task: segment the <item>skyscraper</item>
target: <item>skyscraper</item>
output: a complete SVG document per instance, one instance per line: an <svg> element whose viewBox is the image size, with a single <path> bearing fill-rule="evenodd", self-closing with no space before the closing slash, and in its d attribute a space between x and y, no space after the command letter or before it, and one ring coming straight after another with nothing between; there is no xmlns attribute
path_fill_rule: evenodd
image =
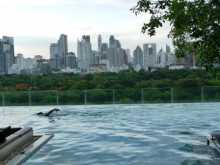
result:
<svg viewBox="0 0 220 165"><path fill-rule="evenodd" d="M157 62L157 67L162 68L166 67L167 65L168 67L168 53L164 52L162 48L161 48L159 52L158 51L157 59L156 64Z"/></svg>
<svg viewBox="0 0 220 165"><path fill-rule="evenodd" d="M113 35L111 37L110 35L109 42L109 46L107 56L108 61L109 59L109 63L110 67L115 68L121 69L119 68L122 67L128 63L127 61L128 61L126 56L126 52L125 50L121 48L121 45L118 39L117 41Z"/></svg>
<svg viewBox="0 0 220 165"><path fill-rule="evenodd" d="M132 64L132 60L131 51L130 49L125 49L127 60L127 64Z"/></svg>
<svg viewBox="0 0 220 165"><path fill-rule="evenodd" d="M143 69L144 67L144 61L143 52L140 46L136 46L138 47L134 50L133 54L134 62L133 62L135 67L139 67Z"/></svg>
<svg viewBox="0 0 220 165"><path fill-rule="evenodd" d="M169 45L166 45L166 53L169 54L171 53L171 49Z"/></svg>
<svg viewBox="0 0 220 165"><path fill-rule="evenodd" d="M54 69L59 69L66 68L67 64L67 59L66 57L68 53L68 44L67 35L63 34L61 34L58 41L56 42L58 43L52 43L50 46L50 57L51 67Z"/></svg>
<svg viewBox="0 0 220 165"><path fill-rule="evenodd" d="M66 62L66 67L73 69L73 68L77 68L77 61L75 53L71 52L69 52L66 57L67 59L66 60L67 64Z"/></svg>
<svg viewBox="0 0 220 165"><path fill-rule="evenodd" d="M82 40L80 41L78 41L77 46L77 54L79 61L79 66L82 71L88 71L90 66L90 64L91 66L94 60L93 57L92 48L90 40L90 36L86 35L84 35L83 37L82 35Z"/></svg>
<svg viewBox="0 0 220 165"><path fill-rule="evenodd" d="M146 69L150 68L155 67L156 61L157 52L156 45L155 43L147 43L149 44L144 44L143 47L144 61L144 65L145 69Z"/></svg>
<svg viewBox="0 0 220 165"><path fill-rule="evenodd" d="M100 34L98 37L98 52L101 52L102 42L102 36Z"/></svg>
<svg viewBox="0 0 220 165"><path fill-rule="evenodd" d="M61 58L61 62L62 68L66 68L66 62L67 64L66 59L68 58L66 58L68 51L68 46L67 35L63 34L62 33L58 41L58 47L59 57Z"/></svg>
<svg viewBox="0 0 220 165"><path fill-rule="evenodd" d="M115 47L116 42L115 38L112 34L109 39L109 48L115 48L116 46Z"/></svg>
<svg viewBox="0 0 220 165"><path fill-rule="evenodd" d="M108 44L107 43L103 43L101 47L101 58L102 60L106 60L107 58L108 48Z"/></svg>
<svg viewBox="0 0 220 165"><path fill-rule="evenodd" d="M109 39L109 47L107 55L107 59L109 60L109 63L111 67L115 67L118 66L119 60L119 54L118 56L119 52L119 50L120 46L119 48L120 45L117 41L113 35L111 35Z"/></svg>
<svg viewBox="0 0 220 165"><path fill-rule="evenodd" d="M166 53L165 51L167 60L166 59L167 62L168 67L170 65L175 65L177 61L175 60L177 60L175 54L173 54L169 45L166 45Z"/></svg>
<svg viewBox="0 0 220 165"><path fill-rule="evenodd" d="M59 58L59 51L58 44L56 43L52 43L50 46L50 56L51 68L54 69L60 69L61 67L61 58Z"/></svg>
<svg viewBox="0 0 220 165"><path fill-rule="evenodd" d="M14 39L11 37L3 36L2 40L1 38L0 41L0 74L8 74L9 68L13 65L15 61L14 52Z"/></svg>

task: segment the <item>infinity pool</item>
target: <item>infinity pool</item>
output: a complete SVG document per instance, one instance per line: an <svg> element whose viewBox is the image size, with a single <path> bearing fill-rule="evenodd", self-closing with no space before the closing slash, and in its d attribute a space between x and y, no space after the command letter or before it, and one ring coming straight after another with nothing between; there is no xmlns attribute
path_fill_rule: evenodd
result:
<svg viewBox="0 0 220 165"><path fill-rule="evenodd" d="M141 105L118 105L84 106L59 106L63 110L50 118L43 117L39 117L34 114L40 111L46 111L54 107L6 107L0 109L0 127L11 125L33 127L36 133L50 133L55 134L54 138L26 163L28 165L55 165L130 165L188 165L216 165L220 164L220 154L215 150L206 146L206 138L212 130L216 130L220 129L220 103L211 103L209 104L163 104Z"/></svg>

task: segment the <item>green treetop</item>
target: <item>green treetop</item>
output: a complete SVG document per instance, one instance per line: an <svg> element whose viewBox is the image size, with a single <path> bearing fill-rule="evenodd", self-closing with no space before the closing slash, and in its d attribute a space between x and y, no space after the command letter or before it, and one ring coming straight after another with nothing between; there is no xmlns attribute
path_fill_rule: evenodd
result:
<svg viewBox="0 0 220 165"><path fill-rule="evenodd" d="M220 0L138 0L137 5L132 9L136 14L147 13L151 15L150 20L143 25L142 30L145 34L147 31L150 36L155 35L156 29L162 27L165 23L169 22L171 26L171 30L168 36L172 38L174 44L175 50L177 56L183 56L187 53L194 54L201 64L207 68L212 67L216 63L220 63Z"/></svg>

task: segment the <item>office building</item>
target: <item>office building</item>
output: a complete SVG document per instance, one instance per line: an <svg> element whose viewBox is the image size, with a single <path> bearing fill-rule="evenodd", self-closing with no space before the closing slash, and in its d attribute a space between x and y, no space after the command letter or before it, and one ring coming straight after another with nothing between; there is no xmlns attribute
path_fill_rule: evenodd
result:
<svg viewBox="0 0 220 165"><path fill-rule="evenodd" d="M50 65L52 69L61 69L66 67L67 63L67 58L66 58L68 51L68 44L67 35L63 34L61 34L59 39L57 43L52 43L50 46Z"/></svg>
<svg viewBox="0 0 220 165"><path fill-rule="evenodd" d="M61 68L66 68L66 64L67 64L66 58L68 51L68 46L67 35L63 34L62 33L58 41L58 51L59 57L61 60Z"/></svg>
<svg viewBox="0 0 220 165"><path fill-rule="evenodd" d="M136 46L138 47L134 50L133 55L133 64L135 68L140 69L144 69L144 59L143 52L140 46Z"/></svg>
<svg viewBox="0 0 220 165"><path fill-rule="evenodd" d="M0 41L0 74L8 74L9 72L9 68L15 63L14 50L14 39L11 37L3 36L2 40L1 38Z"/></svg>
<svg viewBox="0 0 220 165"><path fill-rule="evenodd" d="M122 67L128 63L128 58L126 56L126 52L125 50L121 48L121 44L118 39L117 41L114 36L110 36L109 41L109 46L107 54L107 58L109 61L110 67L115 68L116 68L116 70Z"/></svg>
<svg viewBox="0 0 220 165"><path fill-rule="evenodd" d="M66 57L67 58L66 61L66 67L72 69L77 68L77 59L75 53L71 52L69 52Z"/></svg>
<svg viewBox="0 0 220 165"><path fill-rule="evenodd" d="M98 37L98 52L101 52L102 42L102 36L100 34Z"/></svg>
<svg viewBox="0 0 220 165"><path fill-rule="evenodd" d="M145 69L147 69L155 67L156 63L156 59L157 53L156 44L154 43L146 43L148 44L144 44L143 47L144 61L144 65Z"/></svg>
<svg viewBox="0 0 220 165"><path fill-rule="evenodd" d="M94 58L93 60L92 46L90 40L90 36L86 35L84 35L81 40L82 41L78 41L77 46L77 53L79 65L79 68L84 72L88 71L90 66L90 65L94 64L93 63Z"/></svg>

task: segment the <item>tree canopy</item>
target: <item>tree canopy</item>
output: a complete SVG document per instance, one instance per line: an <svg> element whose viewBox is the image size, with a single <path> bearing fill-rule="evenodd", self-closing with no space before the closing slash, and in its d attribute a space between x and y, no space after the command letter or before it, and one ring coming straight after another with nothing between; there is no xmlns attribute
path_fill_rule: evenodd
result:
<svg viewBox="0 0 220 165"><path fill-rule="evenodd" d="M182 83L180 82L189 82L186 84L191 84L191 86L213 85L208 83L213 80L218 80L218 84L214 84L217 86L220 86L220 70L216 70L216 75L211 74L204 70L174 70L162 69L154 72L150 72L143 70L136 72L132 70L122 71L118 73L102 73L83 75L62 74L50 75L31 75L33 76L25 75L20 75L0 76L0 91L12 91L16 90L23 91L31 89L35 91L54 90L66 91L67 90L79 90L102 89L125 89L130 88L135 89L148 88L173 87L177 86L181 87Z"/></svg>
<svg viewBox="0 0 220 165"><path fill-rule="evenodd" d="M137 5L132 9L135 14L147 13L151 16L150 20L143 25L142 29L143 33L149 32L147 33L151 36L156 35L156 30L161 27L168 22L171 26L171 30L169 34L173 41L176 55L181 57L187 54L191 54L196 55L196 57L199 61L199 63L207 68L213 66L213 64L220 63L220 0L138 0Z"/></svg>

